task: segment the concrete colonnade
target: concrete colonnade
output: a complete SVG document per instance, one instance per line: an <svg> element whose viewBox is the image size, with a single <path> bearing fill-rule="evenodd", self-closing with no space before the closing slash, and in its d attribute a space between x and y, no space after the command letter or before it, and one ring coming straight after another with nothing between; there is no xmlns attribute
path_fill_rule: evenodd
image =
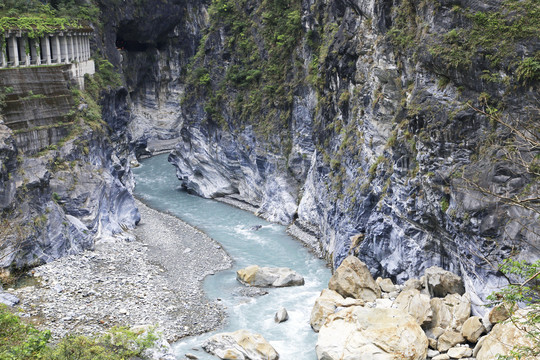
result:
<svg viewBox="0 0 540 360"><path fill-rule="evenodd" d="M9 31L4 34L4 41L0 49L0 68L26 66L48 65L59 64L68 64L74 62L80 62L89 60L91 55L90 48L90 37L91 33L75 31L66 31L49 34L39 38L29 38L26 33L19 31Z"/></svg>

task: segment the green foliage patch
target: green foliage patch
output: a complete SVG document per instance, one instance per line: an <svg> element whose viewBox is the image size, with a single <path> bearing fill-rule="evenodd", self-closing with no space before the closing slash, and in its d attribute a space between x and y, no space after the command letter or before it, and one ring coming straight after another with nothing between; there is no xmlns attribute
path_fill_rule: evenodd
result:
<svg viewBox="0 0 540 360"><path fill-rule="evenodd" d="M448 69L468 69L476 58L483 57L488 60L489 68L484 71L483 79L493 82L504 81L488 69L503 69L514 74L516 79L522 83L537 81L540 76L540 62L537 55L523 59L515 55L518 42L525 45L529 41L538 42L540 37L540 2L536 0L505 0L497 11L477 11L467 8L455 7L452 11L455 17L463 20L464 26L460 28L455 28L443 34L430 34L426 36L431 39L430 44L426 46L420 39L425 36L426 28L417 14L425 9L426 2L421 2L418 6L411 0L403 0L400 5L393 9L394 23L388 34L390 40L399 51L407 53L416 53L426 50L445 64ZM436 8L432 11L441 11Z"/></svg>
<svg viewBox="0 0 540 360"><path fill-rule="evenodd" d="M157 338L153 329L135 331L120 327L113 328L108 332L98 337L88 337L80 335L70 335L61 340L57 345L50 345L51 334L49 330L42 331L38 330L32 325L24 323L19 317L11 313L4 304L0 304L0 360L70 360L74 359L83 360L122 360L134 358L145 359L144 354L146 350L153 346Z"/></svg>
<svg viewBox="0 0 540 360"><path fill-rule="evenodd" d="M81 0L0 0L0 17L14 17L18 18L22 17L61 18L84 20L92 22L96 21L99 14L99 10L93 1Z"/></svg>
<svg viewBox="0 0 540 360"><path fill-rule="evenodd" d="M22 30L26 32L30 38L35 38L43 36L46 34L53 33L59 30L74 29L84 28L78 21L68 18L28 16L24 16L22 17L0 17L0 32L4 32L11 29Z"/></svg>
<svg viewBox="0 0 540 360"><path fill-rule="evenodd" d="M199 102L203 96L205 100L204 108L209 119L224 127L228 125L224 115L219 109L231 108L233 113L226 116L229 122L233 121L237 129L251 123L257 132L265 136L282 135L283 139L288 138L287 131L289 127L294 89L298 81L292 57L302 35L300 3L292 0L264 0L257 4L250 1L214 0L209 7L211 23L208 33L202 38L198 52L192 61L189 79L190 85L196 88L197 92L189 95L183 102L196 98ZM225 68L217 65L216 60L206 55L205 49L212 48L221 31L226 33L224 52L232 57Z"/></svg>

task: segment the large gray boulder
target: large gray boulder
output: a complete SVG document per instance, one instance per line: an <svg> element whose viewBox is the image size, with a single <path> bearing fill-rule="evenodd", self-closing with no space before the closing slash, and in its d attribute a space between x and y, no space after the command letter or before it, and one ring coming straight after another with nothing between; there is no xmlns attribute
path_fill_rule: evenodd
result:
<svg viewBox="0 0 540 360"><path fill-rule="evenodd" d="M264 339L262 335L244 330L239 330L234 332L217 334L206 340L202 347L205 351L223 359L256 360L278 360L279 356L275 349Z"/></svg>
<svg viewBox="0 0 540 360"><path fill-rule="evenodd" d="M351 255L345 259L332 276L329 282L328 288L335 291L344 297L351 297L357 299L361 299L365 301L373 301L376 299L381 297L381 289L375 281L366 265L356 257Z"/></svg>
<svg viewBox="0 0 540 360"><path fill-rule="evenodd" d="M248 286L267 287L283 287L304 285L304 278L296 272L288 268L259 267L258 265L253 265L237 271L237 280L243 284Z"/></svg>
<svg viewBox="0 0 540 360"><path fill-rule="evenodd" d="M466 291L461 277L451 272L445 270L439 267L434 266L425 270L425 287L429 292L432 297L444 297L449 294L457 294L462 295Z"/></svg>
<svg viewBox="0 0 540 360"><path fill-rule="evenodd" d="M321 327L316 347L317 358L321 360L366 359L391 360L395 359L408 360L426 360L428 345L428 340L421 328L411 316L397 309L370 308L354 306L340 311L330 316L325 324Z"/></svg>

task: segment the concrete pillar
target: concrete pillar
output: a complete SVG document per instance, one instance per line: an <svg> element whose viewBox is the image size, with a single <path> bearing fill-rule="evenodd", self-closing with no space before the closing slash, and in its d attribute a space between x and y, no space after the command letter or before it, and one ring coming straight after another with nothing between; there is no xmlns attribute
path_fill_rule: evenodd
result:
<svg viewBox="0 0 540 360"><path fill-rule="evenodd" d="M85 61L84 52L84 46L83 42L84 40L83 36L79 34L78 36L79 48L79 52L80 62Z"/></svg>
<svg viewBox="0 0 540 360"><path fill-rule="evenodd" d="M24 35L19 38L19 47L20 61L20 65L29 66L30 64L30 58L29 45L28 41L30 40Z"/></svg>
<svg viewBox="0 0 540 360"><path fill-rule="evenodd" d="M58 35L54 35L52 39L52 53L53 63L60 64L61 62L61 53L60 40Z"/></svg>
<svg viewBox="0 0 540 360"><path fill-rule="evenodd" d="M88 59L90 59L92 55L91 50L91 45L90 40L91 34L89 34L87 38L87 42L88 54Z"/></svg>
<svg viewBox="0 0 540 360"><path fill-rule="evenodd" d="M83 36L79 34L78 36L79 40L79 49L80 59L81 61L85 61L84 56L84 47L83 40L84 42Z"/></svg>
<svg viewBox="0 0 540 360"><path fill-rule="evenodd" d="M31 63L29 64L36 65L40 65L41 63L41 59L39 53L39 38L35 39L29 39L30 45L30 49Z"/></svg>
<svg viewBox="0 0 540 360"><path fill-rule="evenodd" d="M83 57L84 61L88 60L87 51L87 36L85 35L82 36L83 42L82 40L83 46Z"/></svg>
<svg viewBox="0 0 540 360"><path fill-rule="evenodd" d="M69 50L69 58L70 62L75 61L75 59L74 42L73 37L71 33L68 38Z"/></svg>
<svg viewBox="0 0 540 360"><path fill-rule="evenodd" d="M44 63L48 65L50 65L52 61L51 60L51 50L50 39L49 35L45 35L42 39L42 46L41 50Z"/></svg>
<svg viewBox="0 0 540 360"><path fill-rule="evenodd" d="M89 37L87 34L85 37L85 46L86 60L89 60L90 58L90 46Z"/></svg>
<svg viewBox="0 0 540 360"><path fill-rule="evenodd" d="M7 43L5 39L6 39L4 34L0 34L2 42L0 43L3 45L1 49L0 50L0 67L4 68L7 67L7 53L6 55L7 47Z"/></svg>
<svg viewBox="0 0 540 360"><path fill-rule="evenodd" d="M63 49L62 47L62 51L64 62L65 63L69 63L69 49L67 36L64 32L64 34L61 38Z"/></svg>
<svg viewBox="0 0 540 360"><path fill-rule="evenodd" d="M8 40L9 57L10 57L11 66L15 66L13 67L19 66L19 56L18 43L17 39L15 35L11 35Z"/></svg>
<svg viewBox="0 0 540 360"><path fill-rule="evenodd" d="M80 62L79 45L79 40L77 35L75 34L73 34L74 46L75 44L74 51L74 57L77 62Z"/></svg>

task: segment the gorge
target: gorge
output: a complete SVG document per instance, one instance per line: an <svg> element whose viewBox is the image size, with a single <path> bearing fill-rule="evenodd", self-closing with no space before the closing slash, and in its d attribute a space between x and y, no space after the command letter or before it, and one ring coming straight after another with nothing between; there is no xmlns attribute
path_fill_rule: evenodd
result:
<svg viewBox="0 0 540 360"><path fill-rule="evenodd" d="M31 109L37 121L50 105L39 96L67 99L54 124L35 124L22 131L10 127L10 112L0 112L0 267L5 278L22 270L95 247L96 240L134 228L141 219L133 198L134 180L131 167L144 157L166 152L182 187L191 193L245 207L264 219L281 224L335 269L351 254L363 261L373 276L387 278L400 285L435 265L462 276L476 315L482 316L487 295L516 279L506 279L498 269L506 258L533 264L540 259L539 151L540 9L536 0L395 0L288 1L284 0L201 1L171 0L94 0L98 10L89 21L94 31L90 43L96 66L96 76L87 78L82 92L66 77L52 93L23 89L17 94L6 90L16 69L1 69L0 106L6 110L16 102ZM17 139L35 134L40 141L23 149Z"/></svg>

